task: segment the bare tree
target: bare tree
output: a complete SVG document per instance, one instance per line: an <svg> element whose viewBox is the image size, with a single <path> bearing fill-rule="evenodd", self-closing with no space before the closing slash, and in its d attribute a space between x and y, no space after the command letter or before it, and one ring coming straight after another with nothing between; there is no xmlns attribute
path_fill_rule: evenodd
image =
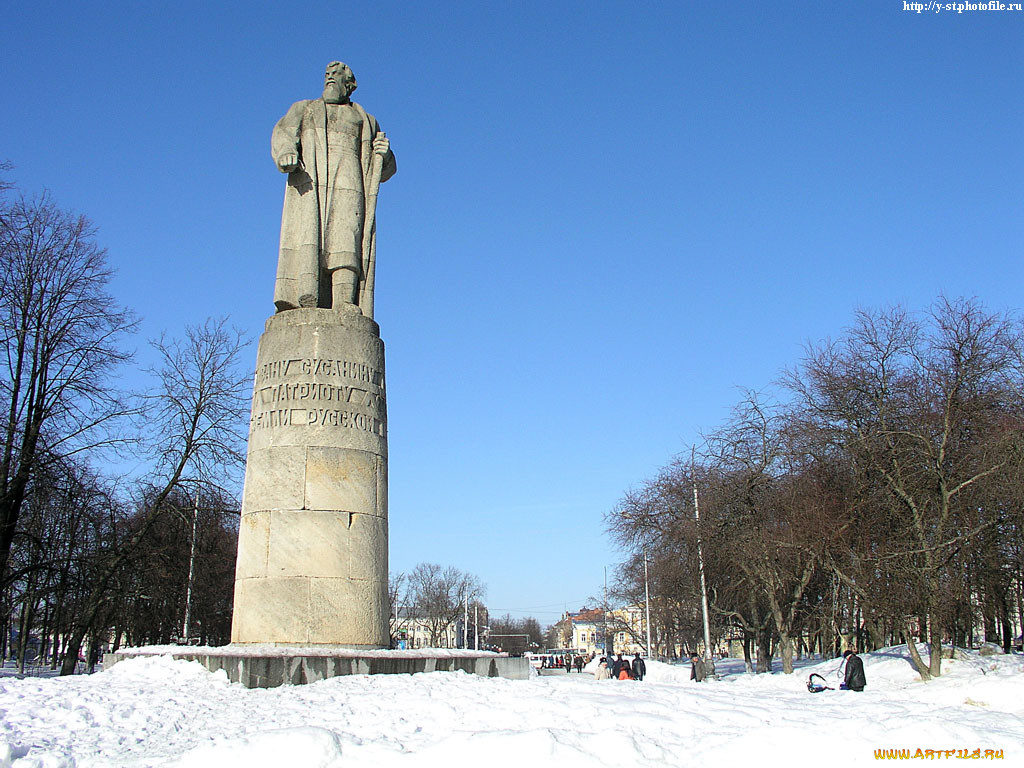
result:
<svg viewBox="0 0 1024 768"><path fill-rule="evenodd" d="M685 649L695 649L703 632L695 523L693 513L692 498L694 462L677 459L650 481L629 491L606 518L610 534L631 553L613 590L614 596L633 604L640 603L644 594L642 556L648 555L652 605L652 622L660 634L654 645L663 647L667 656L673 654L677 645ZM606 601L594 601L608 611L612 608ZM613 631L628 631L624 626Z"/></svg>
<svg viewBox="0 0 1024 768"><path fill-rule="evenodd" d="M537 619L531 616L517 619L507 613L503 616L491 619L489 636L492 640L492 644L513 655L521 655L526 652L545 646L552 647L569 647L557 641L548 642L548 634L545 633Z"/></svg>
<svg viewBox="0 0 1024 768"><path fill-rule="evenodd" d="M55 663L60 654L59 634L64 628L86 575L86 561L104 521L103 512L111 489L101 479L73 456L62 461L48 463L34 477L25 500L9 562L9 571L6 595L9 610L0 620L5 620L17 609L18 658L20 666L24 665L27 639L32 635L40 641L39 656L44 659L52 654Z"/></svg>
<svg viewBox="0 0 1024 768"><path fill-rule="evenodd" d="M100 615L107 594L121 568L135 556L150 530L163 514L175 511L174 494L184 482L196 483L201 480L215 487L217 478L235 478L242 468L244 439L242 432L249 406L250 376L238 364L239 355L247 343L240 332L228 329L225 320L209 320L202 326L188 328L184 339L179 341L160 340L154 344L161 356L161 365L153 371L158 383L156 388L146 396L146 411L149 435L147 442L156 458L156 469L136 504L137 511L130 531L102 554L85 607L71 634L69 645L75 652ZM74 667L70 651L61 674L70 674Z"/></svg>
<svg viewBox="0 0 1024 768"><path fill-rule="evenodd" d="M0 178L0 195L13 188L14 184L1 177ZM13 164L6 160L4 161L0 161L0 175L13 169ZM6 215L6 208L0 205L0 219Z"/></svg>
<svg viewBox="0 0 1024 768"><path fill-rule="evenodd" d="M607 519L609 530L630 554L625 593L636 595L638 554L647 551L660 577L653 580L652 607L679 604L682 618L695 604L693 543L698 532L687 498L695 482L701 486L701 532L712 613L743 630L745 654L754 640L759 648L759 669L765 669L777 647L787 672L806 635L824 652L840 650L840 641L876 647L901 636L922 679L940 674L943 639L968 642L979 622L987 640L1010 644L1014 618L1023 622L1021 481L1024 476L1024 329L1018 318L987 312L975 301L940 299L925 317L913 317L901 309L862 313L839 340L811 348L801 366L784 378L792 400L770 407L749 393L727 424L705 436L704 456L679 459L638 490L630 491ZM917 651L917 635L929 641L929 658L926 663Z"/></svg>
<svg viewBox="0 0 1024 768"><path fill-rule="evenodd" d="M878 313L861 312L844 340L810 350L800 370L789 377L789 385L800 397L807 419L832 435L867 482L880 490L876 520L884 520L890 534L886 554L864 553L868 559L899 567L900 575L919 597L913 610L926 619L930 656L927 666L918 656L911 627L903 618L908 649L923 679L941 674L941 643L946 631L945 597L948 568L954 551L976 537L992 523L979 519L970 500L971 493L994 482L1021 462L1023 382L1019 365L1022 343L1020 325L1007 317L984 312L976 301L949 301L942 299L923 323L899 309Z"/></svg>
<svg viewBox="0 0 1024 768"><path fill-rule="evenodd" d="M201 486L197 505L192 488L177 488L164 503L173 514L160 514L118 574L115 600L119 602L113 625L115 639L125 634L131 644L168 643L183 636L184 615L189 601L189 634L200 638L202 644L219 644L227 641L230 634L230 618L237 533L238 507L236 498L224 495L211 486ZM123 537L131 536L145 519L149 510L142 506L123 521ZM193 523L196 535L194 564L191 555ZM193 571L193 590L189 589L189 571Z"/></svg>
<svg viewBox="0 0 1024 768"><path fill-rule="evenodd" d="M156 388L145 396L145 415L149 428L146 443L158 459L156 474L166 486L173 486L184 479L211 484L221 478L234 487L244 466L244 427L249 410L248 398L251 379L248 370L239 366L239 356L249 342L240 331L228 327L226 318L208 320L201 326L187 326L184 338L171 340L162 337L152 345L160 355L161 365L149 371L158 382Z"/></svg>
<svg viewBox="0 0 1024 768"><path fill-rule="evenodd" d="M30 482L46 463L120 439L115 428L127 410L111 380L117 368L131 357L121 346L135 327L135 319L106 292L111 276L104 250L95 243L95 230L85 218L62 211L45 195L35 200L19 199L5 206L0 217L0 341L3 347L0 374L0 402L3 408L3 427L0 436L0 585L4 579L18 522Z"/></svg>
<svg viewBox="0 0 1024 768"><path fill-rule="evenodd" d="M430 645L437 645L461 615L467 602L481 599L486 591L478 577L450 566L446 568L431 563L420 563L408 574L408 579L411 601L418 616L426 621Z"/></svg>

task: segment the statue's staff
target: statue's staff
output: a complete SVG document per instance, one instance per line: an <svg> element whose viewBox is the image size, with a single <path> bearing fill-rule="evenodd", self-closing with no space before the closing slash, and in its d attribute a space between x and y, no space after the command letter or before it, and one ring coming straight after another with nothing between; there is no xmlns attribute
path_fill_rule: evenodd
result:
<svg viewBox="0 0 1024 768"><path fill-rule="evenodd" d="M374 306L375 264L375 250L372 246L376 204L381 180L384 159L383 155L373 151L366 198L362 244L362 258L363 284L360 289L359 306L365 316L372 319ZM385 137L385 132L378 132L377 137L381 138Z"/></svg>

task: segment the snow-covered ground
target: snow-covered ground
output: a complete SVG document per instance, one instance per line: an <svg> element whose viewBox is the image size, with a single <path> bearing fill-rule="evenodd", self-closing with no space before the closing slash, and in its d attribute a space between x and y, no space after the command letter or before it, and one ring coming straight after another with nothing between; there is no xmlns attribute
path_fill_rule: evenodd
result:
<svg viewBox="0 0 1024 768"><path fill-rule="evenodd" d="M906 749L927 759L956 759L959 755L935 750L1003 750L1002 765L1024 765L1024 657L966 655L965 659L945 662L942 678L921 684L901 647L863 655L869 687L863 692L827 691L811 695L804 686L811 671L835 682L838 659L804 667L794 674L746 675L734 660L719 664L722 680L696 684L689 681L689 669L650 662L646 681L596 681L589 675L556 673L519 681L483 678L462 673L338 677L306 686L249 691L196 664L162 657L130 659L96 675L46 679L0 679L0 768L59 768L169 766L177 768L304 768L460 766L599 767L739 765L854 765L875 763L875 750Z"/></svg>

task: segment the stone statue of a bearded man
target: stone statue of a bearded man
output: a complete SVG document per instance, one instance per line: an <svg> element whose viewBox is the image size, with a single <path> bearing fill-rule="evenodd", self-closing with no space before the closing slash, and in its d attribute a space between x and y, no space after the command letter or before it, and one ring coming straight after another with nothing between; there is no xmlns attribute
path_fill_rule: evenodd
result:
<svg viewBox="0 0 1024 768"><path fill-rule="evenodd" d="M349 98L358 85L350 68L338 60L327 65L322 98L295 102L272 132L272 155L280 171L288 174L282 218L279 259L275 290L275 305L278 312L299 307L339 308L343 304L356 304L372 317L372 263L374 251L373 211L376 199L376 185L394 175L397 166L388 141L374 117Z"/></svg>

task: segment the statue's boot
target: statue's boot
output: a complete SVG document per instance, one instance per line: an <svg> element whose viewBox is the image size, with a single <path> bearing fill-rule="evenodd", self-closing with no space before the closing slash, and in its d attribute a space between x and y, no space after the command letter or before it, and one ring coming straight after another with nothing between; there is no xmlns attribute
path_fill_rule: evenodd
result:
<svg viewBox="0 0 1024 768"><path fill-rule="evenodd" d="M338 308L344 303L352 304L357 303L357 295L358 281L355 271L345 268L340 268L332 271L331 275L332 283L332 308Z"/></svg>

